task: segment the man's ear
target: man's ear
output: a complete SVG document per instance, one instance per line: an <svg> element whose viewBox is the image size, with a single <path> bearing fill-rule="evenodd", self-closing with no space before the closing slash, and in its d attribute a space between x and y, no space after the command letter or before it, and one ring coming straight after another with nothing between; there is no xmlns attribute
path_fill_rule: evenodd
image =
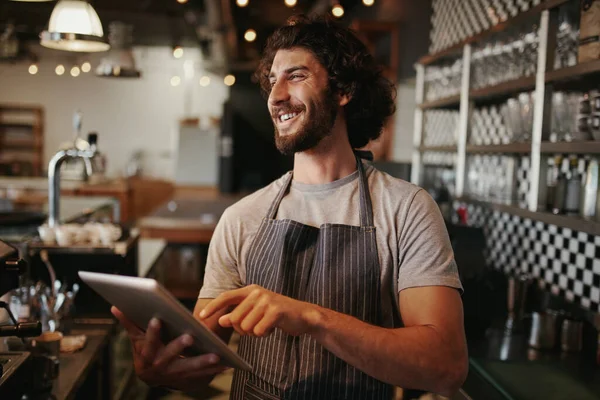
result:
<svg viewBox="0 0 600 400"><path fill-rule="evenodd" d="M351 94L347 93L343 93L345 94L340 94L338 97L338 105L342 107L348 104L352 98Z"/></svg>

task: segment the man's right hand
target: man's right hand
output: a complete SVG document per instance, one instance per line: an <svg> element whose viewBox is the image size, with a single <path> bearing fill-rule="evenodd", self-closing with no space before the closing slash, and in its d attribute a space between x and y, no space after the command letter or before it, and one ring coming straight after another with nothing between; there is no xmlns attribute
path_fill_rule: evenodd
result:
<svg viewBox="0 0 600 400"><path fill-rule="evenodd" d="M208 383L214 375L222 372L228 368L218 364L220 358L215 354L208 354L192 357L183 357L182 352L194 342L190 335L185 334L165 345L160 341L160 321L156 319L151 320L145 333L121 313L116 307L112 307L111 311L127 331L132 344L135 371L139 378L151 386L164 386L178 390L189 391L199 389L202 383Z"/></svg>

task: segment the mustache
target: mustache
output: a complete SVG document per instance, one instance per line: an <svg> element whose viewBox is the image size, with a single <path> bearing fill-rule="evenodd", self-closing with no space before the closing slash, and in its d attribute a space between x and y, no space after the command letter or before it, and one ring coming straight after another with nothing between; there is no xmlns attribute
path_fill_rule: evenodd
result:
<svg viewBox="0 0 600 400"><path fill-rule="evenodd" d="M278 118L278 115L282 114L295 113L299 113L305 110L305 107L300 105L296 106L289 104L287 105L283 105L276 107L274 107L271 113L272 118L274 119Z"/></svg>

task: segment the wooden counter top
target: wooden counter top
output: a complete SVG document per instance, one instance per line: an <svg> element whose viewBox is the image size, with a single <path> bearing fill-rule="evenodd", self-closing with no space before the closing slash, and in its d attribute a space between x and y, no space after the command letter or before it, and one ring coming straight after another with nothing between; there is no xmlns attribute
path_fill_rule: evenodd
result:
<svg viewBox="0 0 600 400"><path fill-rule="evenodd" d="M207 195L199 198L174 198L165 203L148 216L140 219L137 224L142 238L161 238L173 243L209 243L217 223L226 208L238 201L242 196Z"/></svg>

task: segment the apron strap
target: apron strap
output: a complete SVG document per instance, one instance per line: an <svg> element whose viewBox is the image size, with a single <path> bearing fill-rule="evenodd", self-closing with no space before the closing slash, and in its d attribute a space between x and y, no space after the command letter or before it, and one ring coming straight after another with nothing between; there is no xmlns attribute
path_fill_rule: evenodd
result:
<svg viewBox="0 0 600 400"><path fill-rule="evenodd" d="M373 227L373 213L370 192L369 192L367 179L361 159L358 157L363 154L356 153L356 159L359 176L359 182L360 204L359 210L361 227ZM267 213L266 219L275 219L275 217L281 201L287 192L292 180L293 173L289 171L278 194L272 203Z"/></svg>

